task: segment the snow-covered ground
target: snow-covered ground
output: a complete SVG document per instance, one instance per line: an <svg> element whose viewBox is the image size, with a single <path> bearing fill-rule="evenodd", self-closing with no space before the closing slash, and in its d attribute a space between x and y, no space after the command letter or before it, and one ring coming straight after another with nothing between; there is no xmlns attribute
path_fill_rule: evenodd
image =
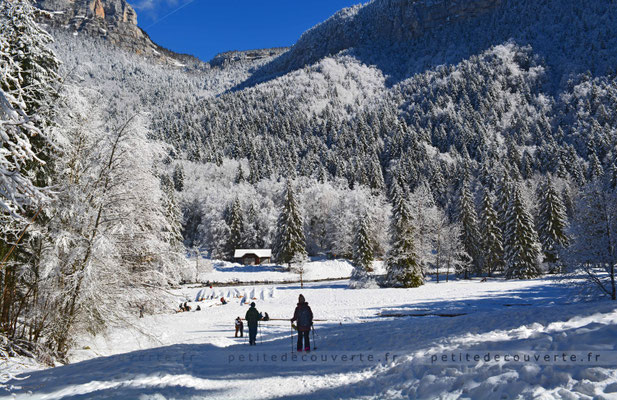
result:
<svg viewBox="0 0 617 400"><path fill-rule="evenodd" d="M532 398L617 398L617 303L608 301L576 302L573 288L553 277L527 281L479 280L430 283L416 289L347 289L347 280L310 283L301 288L298 284L277 284L213 288L217 295L230 290L229 303L223 306L218 299L191 302L192 306L200 305L201 311L150 316L135 320L136 327L114 330L107 335L84 339L72 356L73 365L32 372L26 380L10 382L14 386L7 398L47 399L138 398L142 399L257 398L453 398L494 399ZM315 315L317 349L308 356L309 362L282 360L283 356L291 357L290 319L300 292L306 297ZM267 312L273 320L261 323L258 347L248 347L245 338L234 338L233 321L238 316L243 316L248 308L235 293L255 298L259 312ZM433 358L451 354L492 355L521 354L525 351L541 356L550 355L551 362L510 363L496 362L483 363L434 362ZM210 288L186 288L176 290L177 300L201 298ZM565 352L568 363L553 358ZM571 355L579 357L577 362L569 362ZM310 362L310 356L318 357L319 362ZM588 353L593 353L591 363L587 359Z"/></svg>
<svg viewBox="0 0 617 400"><path fill-rule="evenodd" d="M199 280L203 282L232 283L250 283L254 282L265 283L279 283L300 282L300 274L295 270L289 272L286 266L270 265L264 265L248 266L217 260L211 262L212 266L211 271L199 273ZM316 260L304 264L303 279L308 280L345 279L350 277L353 267L347 260ZM382 268L383 262L375 262L376 268L378 269Z"/></svg>

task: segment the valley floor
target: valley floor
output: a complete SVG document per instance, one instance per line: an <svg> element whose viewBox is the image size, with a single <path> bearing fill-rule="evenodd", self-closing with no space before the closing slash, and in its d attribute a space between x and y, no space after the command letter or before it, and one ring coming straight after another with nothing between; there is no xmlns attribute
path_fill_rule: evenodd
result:
<svg viewBox="0 0 617 400"><path fill-rule="evenodd" d="M201 311L151 316L137 320L137 327L111 331L108 335L84 340L71 365L31 372L27 379L11 382L11 393L1 392L6 398L31 399L91 399L114 398L164 399L367 398L466 398L481 399L546 398L617 398L617 303L608 301L575 302L575 290L567 282L549 277L530 281L476 280L472 281L430 282L418 289L347 289L348 281L310 283L301 289L297 283L215 289L184 288L176 292L178 299L230 295L228 304L222 306L217 298L200 302ZM305 296L316 316L316 350L295 362L291 357L295 344L290 337L290 319L300 292ZM257 346L249 347L245 338L234 338L233 321L238 316L244 316L248 307L232 296L238 293L254 297L258 310L268 313L273 320L261 323ZM542 357L550 355L550 362L498 362L462 363L449 357L518 354L525 352ZM561 353L567 354L568 362L562 362ZM569 362L572 355L579 357L576 362ZM591 363L586 356L593 352Z"/></svg>

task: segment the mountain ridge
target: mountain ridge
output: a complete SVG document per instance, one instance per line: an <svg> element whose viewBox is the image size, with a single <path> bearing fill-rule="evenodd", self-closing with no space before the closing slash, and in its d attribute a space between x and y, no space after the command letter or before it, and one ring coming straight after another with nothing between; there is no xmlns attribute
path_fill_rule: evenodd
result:
<svg viewBox="0 0 617 400"><path fill-rule="evenodd" d="M230 50L217 54L210 60L202 60L191 54L178 53L154 42L145 31L137 25L137 11L125 0L34 0L34 5L45 12L39 15L40 22L56 27L68 29L78 33L83 33L103 39L118 47L136 54L156 59L162 63L178 66L185 66L190 65L197 69L202 69L208 65L212 67L222 67L231 63L260 61L265 58L277 56L290 49L286 47L242 50Z"/></svg>
<svg viewBox="0 0 617 400"><path fill-rule="evenodd" d="M332 56L339 52L376 42L389 43L410 41L447 22L474 18L490 10L500 4L503 0L374 0L363 5L358 5L340 10L325 21L304 32L296 43L283 55L265 66L240 88L253 85L287 73L307 65L313 64L327 56Z"/></svg>

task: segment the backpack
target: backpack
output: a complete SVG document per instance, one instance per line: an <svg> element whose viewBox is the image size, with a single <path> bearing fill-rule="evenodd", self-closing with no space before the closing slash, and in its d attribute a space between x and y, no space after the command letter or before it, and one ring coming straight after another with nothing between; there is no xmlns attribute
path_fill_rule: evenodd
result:
<svg viewBox="0 0 617 400"><path fill-rule="evenodd" d="M298 327L310 327L312 323L312 319L310 310L308 306L303 306L305 307L300 307L298 314Z"/></svg>

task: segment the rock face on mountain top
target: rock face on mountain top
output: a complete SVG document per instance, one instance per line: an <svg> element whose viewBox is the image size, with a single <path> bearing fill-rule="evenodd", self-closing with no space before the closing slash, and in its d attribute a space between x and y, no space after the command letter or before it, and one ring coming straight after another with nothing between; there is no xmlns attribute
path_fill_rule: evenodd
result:
<svg viewBox="0 0 617 400"><path fill-rule="evenodd" d="M173 57L167 52L151 41L147 34L137 26L137 15L134 9L124 0L35 0L34 4L39 8L51 12L42 17L42 22L58 27L62 27L105 39L118 46L139 54L157 57L164 61L173 63Z"/></svg>

